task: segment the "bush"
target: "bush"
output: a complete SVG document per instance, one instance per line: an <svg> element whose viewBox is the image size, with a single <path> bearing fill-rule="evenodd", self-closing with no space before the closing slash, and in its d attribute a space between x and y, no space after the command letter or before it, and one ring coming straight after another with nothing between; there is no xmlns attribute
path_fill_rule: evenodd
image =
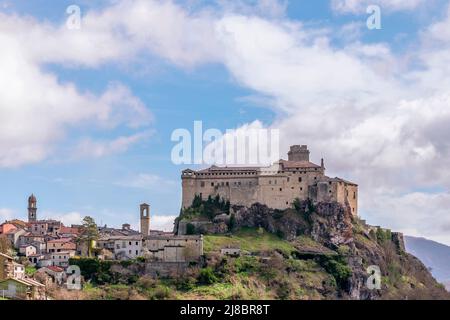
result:
<svg viewBox="0 0 450 320"><path fill-rule="evenodd" d="M172 292L170 288L165 286L158 286L150 295L150 299L155 300L163 300L168 299L172 296Z"/></svg>
<svg viewBox="0 0 450 320"><path fill-rule="evenodd" d="M194 235L196 233L196 229L194 225L192 223L188 223L186 226L186 234L189 235Z"/></svg>
<svg viewBox="0 0 450 320"><path fill-rule="evenodd" d="M242 257L236 258L234 262L235 272L238 273L244 273L251 272L256 270L258 266L258 262L256 258L255 257L243 256Z"/></svg>
<svg viewBox="0 0 450 320"><path fill-rule="evenodd" d="M208 285L216 283L218 280L217 276L214 273L211 267L206 267L208 268L201 269L199 275L198 280L199 284Z"/></svg>
<svg viewBox="0 0 450 320"><path fill-rule="evenodd" d="M137 282L136 281L136 286L141 288L143 289L147 289L154 288L156 285L156 281L152 278L148 276L144 276L140 278L139 278Z"/></svg>
<svg viewBox="0 0 450 320"><path fill-rule="evenodd" d="M320 263L323 268L334 277L338 286L342 288L346 285L347 281L352 275L352 270L347 264L341 256L322 256Z"/></svg>
<svg viewBox="0 0 450 320"><path fill-rule="evenodd" d="M196 280L194 277L188 276L186 277L184 277L177 280L176 285L176 286L178 290L187 291L194 289L196 285Z"/></svg>

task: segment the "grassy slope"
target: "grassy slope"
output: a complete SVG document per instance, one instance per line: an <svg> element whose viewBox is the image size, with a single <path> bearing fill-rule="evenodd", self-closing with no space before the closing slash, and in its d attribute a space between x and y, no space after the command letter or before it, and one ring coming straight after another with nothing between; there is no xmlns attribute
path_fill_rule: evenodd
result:
<svg viewBox="0 0 450 320"><path fill-rule="evenodd" d="M232 247L239 248L244 251L253 252L257 252L270 251L278 249L289 254L291 252L295 250L294 245L281 239L277 236L269 233L261 229L260 231L248 228L244 228L234 234L229 236L219 235L208 235L204 236L204 249L205 253L210 253L214 252L219 253L221 249L229 246Z"/></svg>

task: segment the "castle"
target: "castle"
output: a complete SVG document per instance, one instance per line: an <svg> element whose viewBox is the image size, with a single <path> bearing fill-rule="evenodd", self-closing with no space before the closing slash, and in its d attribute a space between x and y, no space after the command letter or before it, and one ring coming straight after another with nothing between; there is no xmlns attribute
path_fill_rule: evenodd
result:
<svg viewBox="0 0 450 320"><path fill-rule="evenodd" d="M196 171L189 169L182 171L182 207L186 208L191 206L196 195L205 198L218 196L229 201L231 205L250 206L255 203L263 204L274 209L286 209L291 207L295 199L305 200L309 199L315 202L337 202L349 208L354 216L358 216L358 188L357 184L338 178L331 178L325 175L325 168L323 158L320 165L310 162L310 153L306 145L293 145L288 153L288 160L280 160L267 167L221 167L215 166L202 170Z"/></svg>

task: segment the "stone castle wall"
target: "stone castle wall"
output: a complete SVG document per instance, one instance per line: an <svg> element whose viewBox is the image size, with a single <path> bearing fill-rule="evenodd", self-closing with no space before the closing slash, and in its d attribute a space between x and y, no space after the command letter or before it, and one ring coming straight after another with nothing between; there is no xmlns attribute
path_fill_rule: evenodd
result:
<svg viewBox="0 0 450 320"><path fill-rule="evenodd" d="M351 207L353 214L357 216L357 185L342 179L325 177L325 169L323 163L319 166L309 162L309 152L306 146L292 146L289 155L289 161L280 161L269 167L251 168L230 168L226 167L220 168L214 166L208 169L199 171L185 170L182 174L182 208L190 207L196 195L206 199L210 196L214 197L218 195L222 198L229 201L231 205L237 205L249 207L255 203L264 204L271 208L283 210L292 207L292 203L296 199L304 200L309 199L320 202L335 201Z"/></svg>

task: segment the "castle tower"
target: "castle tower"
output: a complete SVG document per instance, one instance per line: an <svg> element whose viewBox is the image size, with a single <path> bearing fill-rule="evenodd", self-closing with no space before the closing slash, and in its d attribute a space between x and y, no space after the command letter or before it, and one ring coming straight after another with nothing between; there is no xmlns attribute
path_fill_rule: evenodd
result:
<svg viewBox="0 0 450 320"><path fill-rule="evenodd" d="M140 229L141 233L145 236L148 236L150 233L150 206L147 204L145 203L140 205Z"/></svg>
<svg viewBox="0 0 450 320"><path fill-rule="evenodd" d="M37 200L33 193L28 199L28 222L33 222L37 221Z"/></svg>
<svg viewBox="0 0 450 320"><path fill-rule="evenodd" d="M288 153L288 160L291 161L307 161L309 162L310 151L308 150L307 145L295 145L290 147L290 151Z"/></svg>

